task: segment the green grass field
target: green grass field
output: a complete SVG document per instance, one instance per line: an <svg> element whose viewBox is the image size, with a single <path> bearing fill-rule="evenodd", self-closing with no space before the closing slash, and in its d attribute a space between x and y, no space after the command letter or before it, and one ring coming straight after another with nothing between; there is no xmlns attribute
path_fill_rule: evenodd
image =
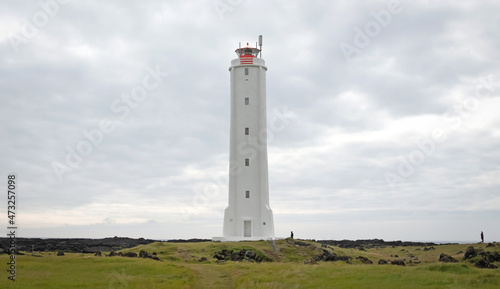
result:
<svg viewBox="0 0 500 289"><path fill-rule="evenodd" d="M303 264L305 260L310 260L316 255L321 255L323 248L317 242L305 241L310 246L299 246L290 239L275 241L280 253L275 253L269 242L191 243L154 243L125 250L121 252L138 252L142 250L156 252L161 261L140 258L114 257L97 257L92 254L68 253L64 256L58 256L54 253L38 253L39 257L28 254L17 257L16 282L9 281L7 269L8 255L0 255L0 264L4 264L0 288L176 288L426 288L500 288L500 269L478 269L470 261L462 261L463 253L469 245L447 245L435 246L435 250L424 251L422 247L398 247L372 248L365 251L355 249L327 248L328 251L352 257L351 264L341 261L312 264ZM270 257L274 262L253 263L248 261L235 262L229 261L217 263L213 256L214 252L224 249L239 251L242 247ZM377 265L378 259L405 259L406 266L386 265ZM437 260L442 252L457 258L459 263L442 263ZM481 248L487 251L500 251L500 243L495 247L486 248L486 244L472 244L476 249ZM362 256L371 260L374 264L364 264L355 258ZM208 259L203 262L198 261L203 257Z"/></svg>

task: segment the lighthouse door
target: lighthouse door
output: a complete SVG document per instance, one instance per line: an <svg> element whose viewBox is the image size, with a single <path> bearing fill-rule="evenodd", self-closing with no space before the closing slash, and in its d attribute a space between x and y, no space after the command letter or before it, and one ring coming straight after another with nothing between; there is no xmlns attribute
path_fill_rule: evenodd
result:
<svg viewBox="0 0 500 289"><path fill-rule="evenodd" d="M244 221L244 237L251 237L251 221Z"/></svg>

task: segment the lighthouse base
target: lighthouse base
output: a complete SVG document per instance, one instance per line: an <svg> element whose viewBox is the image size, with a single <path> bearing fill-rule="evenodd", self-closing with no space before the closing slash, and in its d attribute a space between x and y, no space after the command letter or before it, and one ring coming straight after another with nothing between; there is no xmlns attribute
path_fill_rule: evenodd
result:
<svg viewBox="0 0 500 289"><path fill-rule="evenodd" d="M230 242L249 241L258 241L265 240L263 241L273 240L277 238L266 236L254 236L250 237L232 236L227 236L225 237L214 237L213 236L212 241L225 242Z"/></svg>

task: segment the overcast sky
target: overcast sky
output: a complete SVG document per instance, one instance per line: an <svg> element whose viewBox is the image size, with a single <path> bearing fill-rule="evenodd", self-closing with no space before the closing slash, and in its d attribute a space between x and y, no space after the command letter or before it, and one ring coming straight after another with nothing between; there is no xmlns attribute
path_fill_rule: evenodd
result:
<svg viewBox="0 0 500 289"><path fill-rule="evenodd" d="M267 66L267 89L270 204L274 212L276 236L287 237L292 229L298 238L333 239L380 238L390 240L479 241L480 230L484 231L486 241L500 241L500 6L499 1L337 1L261 0L125 1L121 0L85 1L42 0L38 1L4 1L0 6L0 169L6 195L7 176L14 171L18 180L17 220L21 237L104 237L123 236L159 239L186 238L209 238L222 235L223 211L227 204L227 181L229 157L229 65L240 42L254 44L261 33L264 37L263 56ZM6 202L0 210L7 227Z"/></svg>

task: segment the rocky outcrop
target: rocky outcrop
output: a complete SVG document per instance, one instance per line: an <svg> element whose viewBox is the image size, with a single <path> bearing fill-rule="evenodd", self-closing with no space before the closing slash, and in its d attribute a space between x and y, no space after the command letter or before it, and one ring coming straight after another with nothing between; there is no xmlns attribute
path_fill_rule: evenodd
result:
<svg viewBox="0 0 500 289"><path fill-rule="evenodd" d="M426 242L417 242L395 241L385 241L381 239L368 239L364 240L321 240L315 241L322 244L326 244L332 246L337 246L343 248L354 248L352 249L359 248L371 248L393 246L404 246L402 247L411 246L418 246L422 247L427 246L436 246L436 243Z"/></svg>
<svg viewBox="0 0 500 289"><path fill-rule="evenodd" d="M219 261L241 261L246 260L252 262L272 262L273 260L263 254L260 254L251 250L241 249L240 251L236 251L223 249L223 250L214 253L213 257Z"/></svg>
<svg viewBox="0 0 500 289"><path fill-rule="evenodd" d="M373 262L367 258L362 256L358 256L360 257L355 258L365 264L373 264Z"/></svg>
<svg viewBox="0 0 500 289"><path fill-rule="evenodd" d="M164 242L181 243L191 243L208 242L212 242L212 240L210 239L199 239L195 238L193 239L173 239L164 241Z"/></svg>
<svg viewBox="0 0 500 289"><path fill-rule="evenodd" d="M399 259L395 260L392 260L391 263L392 265L405 266L406 266L405 262L403 260Z"/></svg>
<svg viewBox="0 0 500 289"><path fill-rule="evenodd" d="M388 264L388 261L384 259L380 259L378 262L379 265L383 265Z"/></svg>
<svg viewBox="0 0 500 289"><path fill-rule="evenodd" d="M487 258L484 257L479 260L480 261L475 262L475 267L480 268L495 269L499 267L490 262Z"/></svg>
<svg viewBox="0 0 500 289"><path fill-rule="evenodd" d="M448 263L457 263L458 261L452 257L444 253L442 253L439 258L440 263L441 262Z"/></svg>
<svg viewBox="0 0 500 289"><path fill-rule="evenodd" d="M125 257L136 258L138 256L137 253L133 252L126 252L128 253L123 253L123 255L121 256Z"/></svg>
<svg viewBox="0 0 500 289"><path fill-rule="evenodd" d="M136 239L131 238L113 237L114 238L94 239L85 239L81 238L73 239L51 239L29 238L16 238L16 248L21 251L31 251L33 247L35 251L48 252L61 251L75 253L95 253L99 251L103 252L116 251L141 245L149 244L157 241L154 240L150 240L142 238ZM8 248L10 240L7 238L0 238L0 248Z"/></svg>
<svg viewBox="0 0 500 289"><path fill-rule="evenodd" d="M469 246L466 250L464 254L464 256L463 260L466 260L471 259L477 256L479 254L473 246Z"/></svg>
<svg viewBox="0 0 500 289"><path fill-rule="evenodd" d="M157 261L161 261L160 260L157 256L156 252L154 252L151 254L144 250L141 250L139 253L139 257L142 258L149 258Z"/></svg>
<svg viewBox="0 0 500 289"><path fill-rule="evenodd" d="M497 252L491 252L487 251L485 252L481 252L478 254L487 260L487 261L492 262L499 262L500 260L500 254Z"/></svg>
<svg viewBox="0 0 500 289"><path fill-rule="evenodd" d="M475 262L475 267L480 268L488 268L492 269L499 268L492 262L499 262L500 260L500 254L497 252L493 252L485 251L481 249L476 249L472 246L469 246L465 252L464 254L464 258L462 259L467 260L472 259L478 256L481 256L481 259Z"/></svg>
<svg viewBox="0 0 500 289"><path fill-rule="evenodd" d="M340 256L327 250L323 250L322 254L317 256L315 256L314 261L324 261L328 262L343 261L349 263L350 261L350 257L346 256Z"/></svg>

